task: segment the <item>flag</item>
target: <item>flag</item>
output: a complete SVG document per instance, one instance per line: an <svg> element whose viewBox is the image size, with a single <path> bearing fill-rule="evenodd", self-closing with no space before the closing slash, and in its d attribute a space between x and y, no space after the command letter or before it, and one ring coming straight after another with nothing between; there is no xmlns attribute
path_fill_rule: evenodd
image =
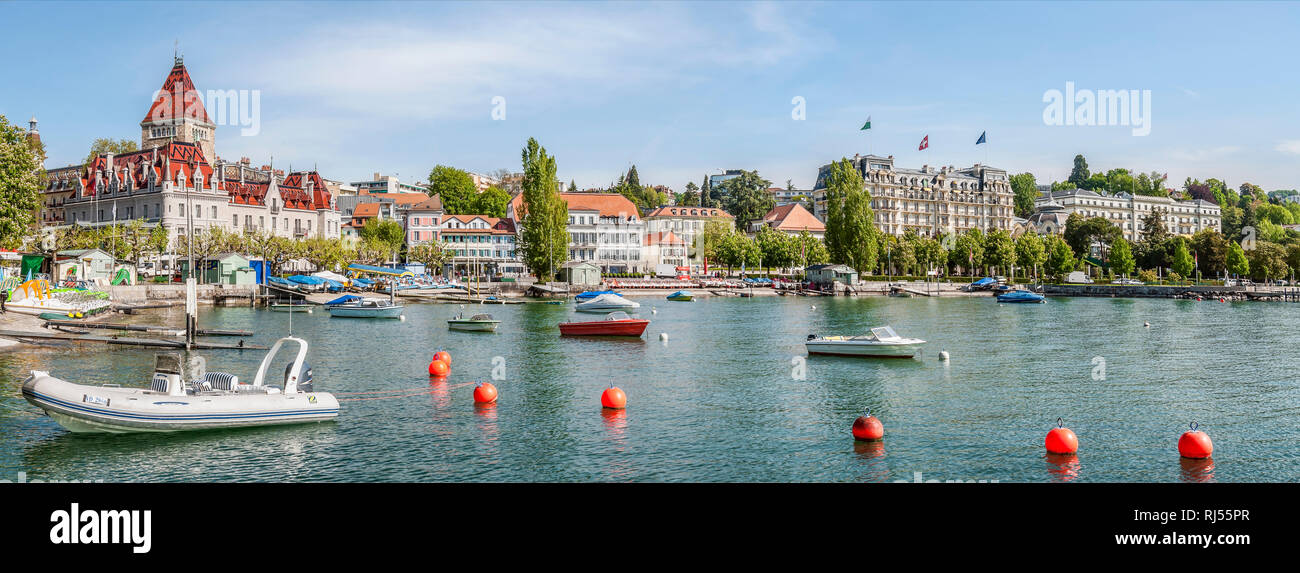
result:
<svg viewBox="0 0 1300 573"><path fill-rule="evenodd" d="M860 130L869 130L871 127L871 117L869 116L866 121L866 122Z"/></svg>
<svg viewBox="0 0 1300 573"><path fill-rule="evenodd" d="M986 131L982 132L976 143L976 145L982 144L986 143Z"/></svg>
<svg viewBox="0 0 1300 573"><path fill-rule="evenodd" d="M1165 173L1162 178L1162 180L1167 180L1169 174Z"/></svg>
<svg viewBox="0 0 1300 573"><path fill-rule="evenodd" d="M928 135L926 135L921 142L918 148L919 151L927 149L929 145L928 140Z"/></svg>

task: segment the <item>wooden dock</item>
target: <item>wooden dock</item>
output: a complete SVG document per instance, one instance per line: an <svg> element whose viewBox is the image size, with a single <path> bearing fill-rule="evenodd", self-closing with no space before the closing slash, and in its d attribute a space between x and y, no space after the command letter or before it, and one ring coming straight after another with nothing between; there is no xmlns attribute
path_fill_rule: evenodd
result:
<svg viewBox="0 0 1300 573"><path fill-rule="evenodd" d="M63 328L69 327L83 329L99 329L144 332L155 332L184 336L184 329L160 325L143 325L108 323L87 322L74 320L47 320L44 325ZM196 335L219 336L251 336L255 333L250 331L240 330L212 329L197 329Z"/></svg>
<svg viewBox="0 0 1300 573"><path fill-rule="evenodd" d="M102 343L132 346L164 348L185 349L184 341L165 340L161 339L82 335L67 333L40 332L0 330L0 337L16 339L21 341L32 340L52 340L57 341ZM267 350L265 346L246 344L242 341L234 344L205 342L196 341L193 345L194 349L202 350L215 349L258 350Z"/></svg>

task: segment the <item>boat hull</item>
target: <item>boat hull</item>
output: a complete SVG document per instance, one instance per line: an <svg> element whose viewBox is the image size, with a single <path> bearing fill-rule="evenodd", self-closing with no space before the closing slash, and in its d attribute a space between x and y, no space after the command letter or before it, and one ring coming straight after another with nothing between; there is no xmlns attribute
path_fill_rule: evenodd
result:
<svg viewBox="0 0 1300 573"><path fill-rule="evenodd" d="M341 307L329 307L330 316L337 317L360 318L395 318L400 317L405 307L399 306L376 308L349 308Z"/></svg>
<svg viewBox="0 0 1300 573"><path fill-rule="evenodd" d="M55 421L72 432L97 433L167 432L310 423L335 420L339 412L338 400L330 393L192 395L175 396L138 389L100 387L75 384L46 375L32 376L24 383L22 391L28 402L43 410Z"/></svg>
<svg viewBox="0 0 1300 573"><path fill-rule="evenodd" d="M270 310L277 312L303 312L312 313L312 305L276 305L274 304L270 306Z"/></svg>
<svg viewBox="0 0 1300 573"><path fill-rule="evenodd" d="M450 330L481 332L494 332L501 321L462 321L448 320L448 326Z"/></svg>
<svg viewBox="0 0 1300 573"><path fill-rule="evenodd" d="M861 357L886 358L913 358L921 347L921 343L903 344L853 344L837 342L824 342L810 341L805 343L808 354Z"/></svg>
<svg viewBox="0 0 1300 573"><path fill-rule="evenodd" d="M630 319L628 320L611 320L587 322L560 323L559 328L562 336L621 336L638 337L642 336L650 321L646 319Z"/></svg>

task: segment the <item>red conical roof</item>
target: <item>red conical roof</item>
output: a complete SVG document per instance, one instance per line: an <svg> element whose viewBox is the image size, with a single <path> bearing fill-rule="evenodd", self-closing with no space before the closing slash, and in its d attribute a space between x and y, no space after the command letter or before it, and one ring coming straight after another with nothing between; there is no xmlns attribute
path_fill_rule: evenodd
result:
<svg viewBox="0 0 1300 573"><path fill-rule="evenodd" d="M185 117L208 123L212 123L206 111L199 93L183 63L177 60L155 98L151 107L143 122L147 122Z"/></svg>

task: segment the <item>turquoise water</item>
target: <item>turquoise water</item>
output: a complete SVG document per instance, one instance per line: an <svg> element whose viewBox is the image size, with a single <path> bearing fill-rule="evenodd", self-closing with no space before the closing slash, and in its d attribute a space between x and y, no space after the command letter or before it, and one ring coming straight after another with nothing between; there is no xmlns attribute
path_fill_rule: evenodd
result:
<svg viewBox="0 0 1300 573"><path fill-rule="evenodd" d="M410 389L413 396L345 401L337 423L168 435L73 435L21 399L20 382L31 368L85 383L146 383L154 362L152 349L77 345L0 353L0 479L128 481L761 481L870 482L923 479L1020 481L1296 481L1300 478L1298 361L1293 347L1300 305L1116 299L1051 299L1047 305L998 305L992 299L802 298L708 299L682 304L641 296L641 315L652 320L643 340L560 339L555 324L574 316L571 305L483 306L503 322L496 334L449 332L444 321L462 310L456 305L408 305L406 321L330 318L326 312L293 315L293 332L310 341L318 391L340 392L342 399L386 396L342 393ZM802 342L808 334L860 333L880 323L929 342L922 356L910 361L805 356ZM203 309L201 327L255 329L254 342L268 345L287 332L289 314L241 308ZM1215 440L1213 462L1180 461L1175 441L1192 419ZM1078 459L1048 459L1041 441L1059 416L1080 436ZM208 368L250 377L263 351L209 351ZM848 432L853 420L866 407L883 420L887 438L878 444L855 443ZM504 370L498 405L486 408L472 405L472 381L492 379L495 356ZM601 411L598 396L610 381L626 390L630 403L624 412ZM453 354L452 377L431 383L426 364L439 348ZM139 322L182 324L177 311L156 311ZM937 360L940 349L952 353L948 364Z"/></svg>

